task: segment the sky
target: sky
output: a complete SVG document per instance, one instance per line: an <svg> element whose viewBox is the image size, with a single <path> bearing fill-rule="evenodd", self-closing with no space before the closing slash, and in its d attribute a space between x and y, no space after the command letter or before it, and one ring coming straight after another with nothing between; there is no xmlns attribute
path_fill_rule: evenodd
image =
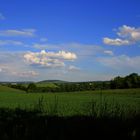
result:
<svg viewBox="0 0 140 140"><path fill-rule="evenodd" d="M6 0L0 0L0 81L30 81L53 80L55 79L69 81L86 81L109 80L119 75L124 76L134 72L140 74L140 9L139 11L140 4L140 0L58 0Z"/></svg>

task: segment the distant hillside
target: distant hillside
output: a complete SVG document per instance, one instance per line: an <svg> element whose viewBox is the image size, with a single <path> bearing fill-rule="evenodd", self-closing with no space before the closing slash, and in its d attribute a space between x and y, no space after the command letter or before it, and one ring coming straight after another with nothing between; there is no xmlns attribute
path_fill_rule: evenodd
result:
<svg viewBox="0 0 140 140"><path fill-rule="evenodd" d="M67 83L69 82L58 80L45 80L43 81L37 82L36 85L38 87L44 87L55 88L59 87L55 84L57 84L61 83L59 84L63 83Z"/></svg>
<svg viewBox="0 0 140 140"><path fill-rule="evenodd" d="M54 88L58 87L55 83L47 82L42 82L40 83L36 83L36 86L39 87L43 87Z"/></svg>
<svg viewBox="0 0 140 140"><path fill-rule="evenodd" d="M0 81L0 84L4 84L2 85L7 84L24 84L35 83L32 81Z"/></svg>
<svg viewBox="0 0 140 140"><path fill-rule="evenodd" d="M24 92L24 91L17 89L12 88L5 86L0 85L0 93L5 92L16 93L20 93Z"/></svg>
<svg viewBox="0 0 140 140"><path fill-rule="evenodd" d="M68 83L68 81L56 80L46 80L37 82L38 83Z"/></svg>

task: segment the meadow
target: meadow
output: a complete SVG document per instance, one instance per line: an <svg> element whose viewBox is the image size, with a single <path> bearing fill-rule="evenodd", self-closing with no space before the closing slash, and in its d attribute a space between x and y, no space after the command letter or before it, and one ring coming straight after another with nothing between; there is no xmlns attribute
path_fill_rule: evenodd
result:
<svg viewBox="0 0 140 140"><path fill-rule="evenodd" d="M61 93L27 93L23 91L2 86L0 86L0 108L9 108L11 109L20 108L28 110L36 109L40 110L46 114L48 115L69 116L83 115L88 116L94 115L99 116L106 113L106 115L123 115L128 117L129 116L140 113L140 89L124 89L106 90L84 91L77 92Z"/></svg>
<svg viewBox="0 0 140 140"><path fill-rule="evenodd" d="M80 139L112 139L116 140L121 139L139 139L140 127L140 89L125 89L103 90L87 91L55 93L29 93L19 90L4 86L0 86L0 140L23 140L27 139L42 140L54 140L59 139L63 140Z"/></svg>

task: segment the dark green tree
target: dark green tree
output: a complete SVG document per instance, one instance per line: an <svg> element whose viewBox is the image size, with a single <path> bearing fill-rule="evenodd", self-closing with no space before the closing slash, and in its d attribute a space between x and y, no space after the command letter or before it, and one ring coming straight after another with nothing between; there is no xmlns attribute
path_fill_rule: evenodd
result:
<svg viewBox="0 0 140 140"><path fill-rule="evenodd" d="M33 92L37 90L36 84L34 83L30 83L27 88L27 92Z"/></svg>

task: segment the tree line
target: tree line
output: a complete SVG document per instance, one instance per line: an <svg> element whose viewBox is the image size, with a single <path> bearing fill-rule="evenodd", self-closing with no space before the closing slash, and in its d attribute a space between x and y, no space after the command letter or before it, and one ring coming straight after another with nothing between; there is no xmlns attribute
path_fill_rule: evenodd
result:
<svg viewBox="0 0 140 140"><path fill-rule="evenodd" d="M15 85L10 84L7 86L14 88L26 91L27 93L38 92L66 92L83 91L99 90L104 89L118 89L135 88L140 88L140 77L137 73L133 73L124 77L122 77L118 76L113 79L109 81L103 81L85 82L75 82L59 83L55 83L54 82L55 86L49 87L46 86L38 87L36 83L31 83L27 85L29 86L24 86L23 84L19 84Z"/></svg>
<svg viewBox="0 0 140 140"><path fill-rule="evenodd" d="M121 76L116 77L112 80L110 82L110 88L113 89L117 89L132 88L140 88L140 77L137 73L133 73L129 75L124 77L119 77Z"/></svg>

